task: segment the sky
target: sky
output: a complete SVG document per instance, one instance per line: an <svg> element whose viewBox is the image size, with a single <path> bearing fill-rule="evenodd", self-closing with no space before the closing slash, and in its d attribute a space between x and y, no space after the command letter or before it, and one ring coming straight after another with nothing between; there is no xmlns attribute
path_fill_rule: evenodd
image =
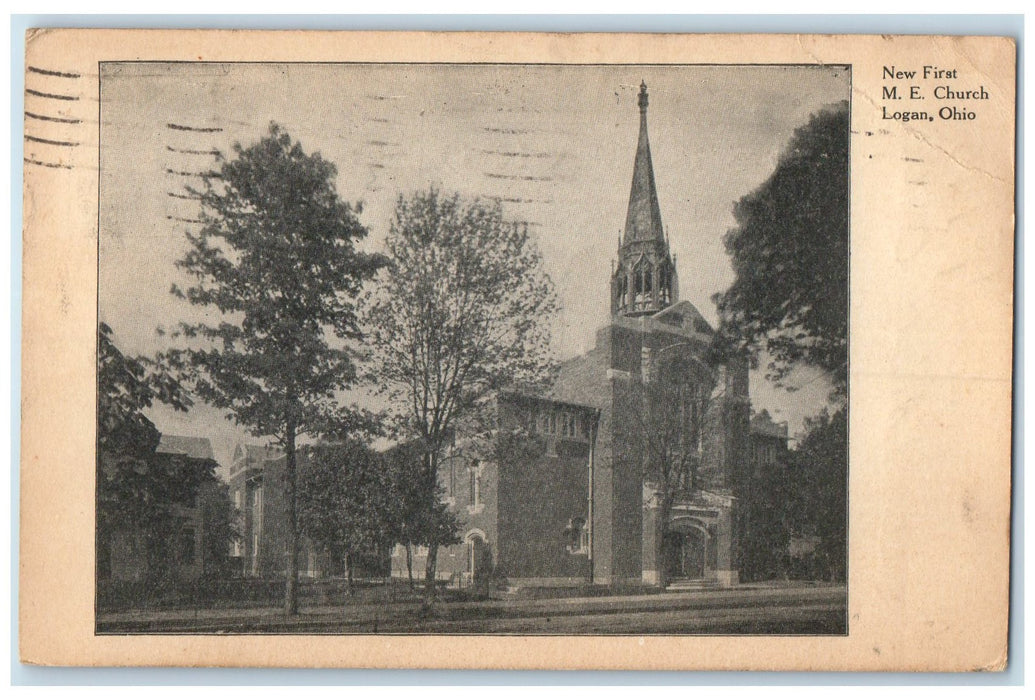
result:
<svg viewBox="0 0 1035 700"><path fill-rule="evenodd" d="M711 324L718 320L712 296L728 287L734 277L721 238L734 224L733 203L765 182L794 131L821 107L849 98L850 76L845 68L833 66L529 66L497 65L108 63L101 70L101 160L99 294L99 318L113 328L117 345L127 354L151 354L164 346L156 331L205 314L169 294L171 283L185 281L174 265L189 247L185 236L198 212L193 201L174 196L201 182L190 175L213 167L212 151L229 154L235 142L246 147L261 138L274 120L304 147L337 164L337 191L345 201L364 203L360 220L371 230L365 249L381 249L397 197L432 185L470 197L499 197L507 218L529 222L563 306L552 327L554 352L562 360L591 349L595 330L609 322L609 275L625 217L638 131L637 93L642 79L649 90L648 128L662 217L677 263L681 298L691 301ZM760 371L751 375L752 405L788 422L792 435L825 404L829 388L821 371L803 368L790 378L794 393L771 386ZM224 467L234 444L250 437L213 408L197 405L184 415L158 405L147 413L163 433L209 437Z"/></svg>

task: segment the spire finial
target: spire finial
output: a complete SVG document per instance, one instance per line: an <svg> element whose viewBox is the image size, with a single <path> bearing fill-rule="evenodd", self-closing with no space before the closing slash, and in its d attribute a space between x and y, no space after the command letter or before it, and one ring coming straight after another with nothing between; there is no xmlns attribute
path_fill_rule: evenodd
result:
<svg viewBox="0 0 1035 700"><path fill-rule="evenodd" d="M648 105L648 101L647 88L645 81L641 80L641 82L638 100L638 105L642 113L645 111Z"/></svg>

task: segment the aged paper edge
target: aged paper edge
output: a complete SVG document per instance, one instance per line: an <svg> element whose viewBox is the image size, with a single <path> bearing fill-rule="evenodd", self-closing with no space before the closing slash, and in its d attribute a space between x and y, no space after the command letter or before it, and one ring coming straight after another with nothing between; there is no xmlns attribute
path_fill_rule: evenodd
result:
<svg viewBox="0 0 1035 700"><path fill-rule="evenodd" d="M93 357L96 316L96 165L58 173L25 171L24 226L20 654L26 663L73 665L322 666L382 668L560 668L807 670L999 670L1005 666L1008 604L1013 221L1014 43L998 38L765 35L675 35L194 31L39 29L26 33L28 63L95 75L99 60L642 63L832 63L853 65L852 326L849 636L841 638L782 637L219 637L97 637L93 635L92 536ZM978 229L994 249L975 270L973 236L943 250L937 265L961 264L976 282L965 290L931 281L925 292L958 292L945 301L961 316L981 319L981 353L947 360L944 348L959 348L970 336L962 327L902 334L894 308L876 314L869 299L913 292L903 280L880 272L881 247L926 234L914 221L874 223L874 209L887 205L887 192L874 191L882 171L870 171L858 147L874 116L859 105L874 102L881 63L940 60L968 64L998 90L993 122L977 135L991 146L1009 139L1009 158L983 161L963 144L896 125L868 155L896 156L917 147L934 159L929 174L952 179L924 203L960 213L957 224ZM887 457L866 434L887 425L893 415L918 427L913 446L871 476L859 466L870 457ZM918 483L935 474L934 457L960 460L939 492L920 502L893 467L909 468ZM960 394L972 400L974 420L963 428L967 450L934 449L961 425L941 404ZM869 349L874 343L928 348L930 366L883 364ZM964 556L969 558L957 581L936 578ZM962 493L970 521L947 508ZM933 537L941 545L936 555L912 548ZM945 519L964 528L959 539L945 538ZM931 413L953 425L929 431ZM923 275L933 260L919 253L918 270ZM901 520L897 531L882 524L884 517ZM982 459L980 480L973 473L975 455ZM62 499L53 498L54 483L63 483ZM884 477L893 487L870 483Z"/></svg>

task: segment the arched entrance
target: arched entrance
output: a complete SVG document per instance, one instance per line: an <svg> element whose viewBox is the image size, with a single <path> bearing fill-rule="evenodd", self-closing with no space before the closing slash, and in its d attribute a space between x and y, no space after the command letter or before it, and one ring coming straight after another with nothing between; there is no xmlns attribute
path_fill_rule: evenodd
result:
<svg viewBox="0 0 1035 700"><path fill-rule="evenodd" d="M670 581L678 579L699 579L706 578L708 571L708 556L709 534L707 529L703 524L691 519L677 519L671 525L662 542L662 553L666 578Z"/></svg>
<svg viewBox="0 0 1035 700"><path fill-rule="evenodd" d="M479 529L466 534L465 540L467 551L466 573L469 581L481 581L489 578L492 572L492 554L484 535Z"/></svg>

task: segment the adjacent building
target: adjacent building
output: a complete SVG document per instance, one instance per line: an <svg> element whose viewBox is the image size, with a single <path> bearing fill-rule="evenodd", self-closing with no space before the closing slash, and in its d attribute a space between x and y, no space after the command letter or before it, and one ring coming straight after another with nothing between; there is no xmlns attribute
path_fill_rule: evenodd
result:
<svg viewBox="0 0 1035 700"><path fill-rule="evenodd" d="M288 571L290 530L288 520L286 480L285 474L286 458L282 451L273 446L241 442L233 451L229 476L230 496L238 518L239 540L233 544L232 556L237 570L241 575L260 578L282 576ZM299 563L299 575L315 578L321 575L321 561L314 549L303 540L300 544ZM299 451L299 459L305 459L304 452Z"/></svg>
<svg viewBox="0 0 1035 700"><path fill-rule="evenodd" d="M151 468L161 469L171 466L198 471L197 489L171 497L168 501L153 504L154 508L164 509L171 516L168 521L176 524L173 532L152 533L126 529L117 531L97 543L97 573L99 583L137 582L146 580L160 568L162 575L189 582L198 579L205 570L204 540L206 536L202 505L205 498L219 498L218 482L212 475L217 465L210 441L206 438L169 435L162 435ZM149 542L148 537L161 536L161 543Z"/></svg>
<svg viewBox="0 0 1035 700"><path fill-rule="evenodd" d="M789 433L787 422L775 422L766 409L759 412L752 415L750 421L751 455L751 465L752 475L756 475L774 467L783 461L788 450Z"/></svg>

